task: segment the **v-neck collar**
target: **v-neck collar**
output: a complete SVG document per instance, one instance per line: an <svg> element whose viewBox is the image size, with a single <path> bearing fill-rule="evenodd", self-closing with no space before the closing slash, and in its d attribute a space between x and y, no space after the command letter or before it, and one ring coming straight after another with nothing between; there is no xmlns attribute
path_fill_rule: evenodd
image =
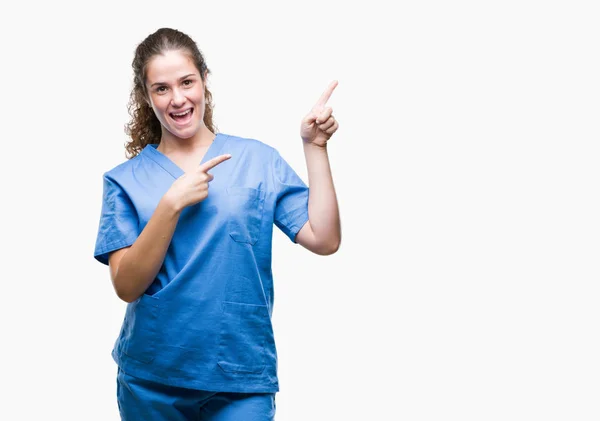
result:
<svg viewBox="0 0 600 421"><path fill-rule="evenodd" d="M169 158L161 152L157 150L158 144L149 144L142 150L141 154L153 160L172 176L177 179L184 174L183 170ZM217 133L214 139L208 148L201 161L198 165L200 165L213 158L216 157L223 147L226 142L227 135Z"/></svg>

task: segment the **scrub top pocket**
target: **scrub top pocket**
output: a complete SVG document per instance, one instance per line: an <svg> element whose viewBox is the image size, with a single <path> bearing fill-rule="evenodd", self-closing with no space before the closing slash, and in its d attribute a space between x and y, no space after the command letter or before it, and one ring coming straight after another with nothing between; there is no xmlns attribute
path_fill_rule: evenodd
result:
<svg viewBox="0 0 600 421"><path fill-rule="evenodd" d="M223 371L233 373L261 373L266 366L265 355L265 345L268 331L270 327L270 320L267 306L232 302L222 302L222 308L223 314L221 326L218 363Z"/></svg>
<svg viewBox="0 0 600 421"><path fill-rule="evenodd" d="M259 240L265 197L266 193L262 190L246 187L229 187L227 190L229 209L229 218L228 227L231 238L237 242L254 245Z"/></svg>
<svg viewBox="0 0 600 421"><path fill-rule="evenodd" d="M120 347L122 352L133 359L137 360L144 363L149 363L153 361L155 357L155 341L159 316L159 304L157 298L144 294L137 300L127 305L125 317L120 336Z"/></svg>

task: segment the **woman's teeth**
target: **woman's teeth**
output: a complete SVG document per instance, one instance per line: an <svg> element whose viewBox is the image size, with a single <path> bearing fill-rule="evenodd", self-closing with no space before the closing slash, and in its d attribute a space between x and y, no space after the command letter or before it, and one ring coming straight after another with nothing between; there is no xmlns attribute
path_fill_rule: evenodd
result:
<svg viewBox="0 0 600 421"><path fill-rule="evenodd" d="M189 109L184 112L178 113L172 113L170 114L173 119L177 121L181 121L187 119L192 113L193 109Z"/></svg>

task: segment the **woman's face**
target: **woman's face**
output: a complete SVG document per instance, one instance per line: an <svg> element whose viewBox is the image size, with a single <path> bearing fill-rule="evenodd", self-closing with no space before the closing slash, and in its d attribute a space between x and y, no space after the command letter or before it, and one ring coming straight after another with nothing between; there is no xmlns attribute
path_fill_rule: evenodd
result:
<svg viewBox="0 0 600 421"><path fill-rule="evenodd" d="M178 138L187 139L195 135L205 125L203 120L205 108L204 86L198 70L192 60L180 50L166 52L162 55L154 56L147 65L146 87L151 105L162 126L163 137L169 133Z"/></svg>

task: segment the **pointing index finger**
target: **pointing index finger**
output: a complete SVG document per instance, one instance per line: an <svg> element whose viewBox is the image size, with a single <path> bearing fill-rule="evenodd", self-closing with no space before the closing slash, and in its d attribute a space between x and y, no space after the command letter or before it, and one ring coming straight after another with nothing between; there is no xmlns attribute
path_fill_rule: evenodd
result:
<svg viewBox="0 0 600 421"><path fill-rule="evenodd" d="M200 170L205 172L213 168L219 164L231 158L231 154L224 154L211 159L206 162L199 167Z"/></svg>
<svg viewBox="0 0 600 421"><path fill-rule="evenodd" d="M316 105L319 106L325 106L325 105L329 99L333 91L336 87L338 85L338 81L334 80L323 93L319 99Z"/></svg>

